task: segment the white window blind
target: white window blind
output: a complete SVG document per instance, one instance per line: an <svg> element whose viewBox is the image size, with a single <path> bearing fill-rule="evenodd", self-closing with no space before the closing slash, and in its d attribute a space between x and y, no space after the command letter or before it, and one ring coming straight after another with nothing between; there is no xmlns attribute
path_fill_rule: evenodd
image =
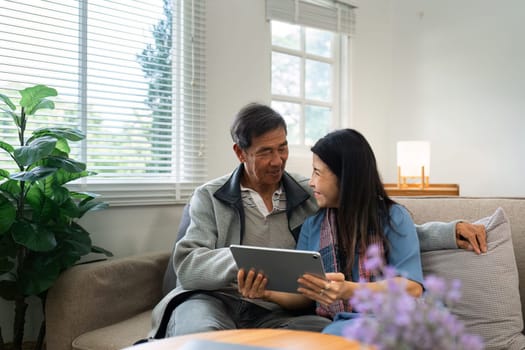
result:
<svg viewBox="0 0 525 350"><path fill-rule="evenodd" d="M57 89L56 107L53 111L41 110L28 123L29 129L55 125L68 126L80 129L86 133L87 139L72 150L72 157L87 163L88 169L99 173L75 185L103 195L103 199L114 205L172 203L186 199L197 185L207 178L205 151L206 128L205 123L205 0L199 0L1 0L0 5L0 92L18 102L18 90L37 84L44 84ZM6 115L0 115L0 139L16 145L16 136ZM0 166L5 167L6 157L0 151Z"/></svg>
<svg viewBox="0 0 525 350"><path fill-rule="evenodd" d="M306 26L348 35L353 35L355 24L355 12L356 4L355 0L266 0L266 16L268 20L274 20Z"/></svg>

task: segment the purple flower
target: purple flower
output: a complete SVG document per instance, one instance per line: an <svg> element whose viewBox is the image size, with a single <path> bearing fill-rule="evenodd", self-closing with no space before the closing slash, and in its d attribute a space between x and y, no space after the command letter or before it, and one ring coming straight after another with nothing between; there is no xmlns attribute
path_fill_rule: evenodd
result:
<svg viewBox="0 0 525 350"><path fill-rule="evenodd" d="M389 266L385 266L382 272L385 279L391 279L397 276L397 269L396 271L395 267Z"/></svg>
<svg viewBox="0 0 525 350"><path fill-rule="evenodd" d="M377 271L380 271L383 265L383 262L381 258L379 257L371 257L373 258L369 258L364 261L364 266L365 270L369 271L373 273Z"/></svg>
<svg viewBox="0 0 525 350"><path fill-rule="evenodd" d="M463 350L474 350L483 349L484 346L483 341L480 336L468 334L463 334L460 339L460 343Z"/></svg>
<svg viewBox="0 0 525 350"><path fill-rule="evenodd" d="M461 280L457 279L456 279L451 282L450 287L445 297L445 302L448 304L459 302L461 298Z"/></svg>
<svg viewBox="0 0 525 350"><path fill-rule="evenodd" d="M379 334L376 324L372 323L368 319L364 318L357 318L354 322L355 327L350 327L346 328L343 332L343 336L350 339L359 339L366 344L373 344L378 342Z"/></svg>
<svg viewBox="0 0 525 350"><path fill-rule="evenodd" d="M373 244L368 247L366 252L366 256L370 258L376 257L381 258L381 250L379 245L377 244Z"/></svg>
<svg viewBox="0 0 525 350"><path fill-rule="evenodd" d="M417 299L407 293L405 284L399 283L399 279L394 279L398 274L394 267L383 265L382 260L377 260L380 250L373 245L367 252L367 262L364 268L377 269L371 273L376 273L385 280L385 291L379 292L374 292L365 287L357 289L350 301L354 309L362 315L355 320L343 331L343 335L348 338L357 340L366 345L373 345L379 350L396 350L400 349L423 350L432 349L455 350L482 350L484 345L481 336L468 334L463 323L444 306L459 301L461 297L461 284L460 280L447 281L436 276L426 276L425 281L426 293L425 297Z"/></svg>
<svg viewBox="0 0 525 350"><path fill-rule="evenodd" d="M433 275L430 275L425 278L424 283L427 293L433 297L439 299L443 300L446 294L447 290L447 286L444 280L438 277Z"/></svg>

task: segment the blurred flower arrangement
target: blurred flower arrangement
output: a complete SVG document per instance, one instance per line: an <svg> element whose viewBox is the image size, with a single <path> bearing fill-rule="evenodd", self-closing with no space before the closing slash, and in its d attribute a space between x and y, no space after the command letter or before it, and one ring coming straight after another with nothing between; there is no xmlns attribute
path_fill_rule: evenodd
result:
<svg viewBox="0 0 525 350"><path fill-rule="evenodd" d="M367 252L367 259L365 263L365 269L384 280L387 287L384 292L373 292L367 288L358 289L350 301L356 311L362 315L344 330L344 336L350 339L357 340L363 344L373 346L379 350L425 350L430 349L453 350L479 350L484 348L482 337L476 335L468 334L462 322L453 315L446 306L459 301L461 297L461 284L459 280L455 280L448 283L444 279L430 275L426 277L424 283L426 291L423 297L417 299L408 294L404 285L395 280L397 270L390 266L385 266L378 247L372 245Z"/></svg>

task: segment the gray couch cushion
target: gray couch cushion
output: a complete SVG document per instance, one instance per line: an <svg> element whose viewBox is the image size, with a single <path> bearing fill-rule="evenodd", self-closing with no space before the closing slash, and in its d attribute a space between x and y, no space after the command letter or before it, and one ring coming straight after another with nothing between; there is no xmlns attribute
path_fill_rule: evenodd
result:
<svg viewBox="0 0 525 350"><path fill-rule="evenodd" d="M520 282L520 290L522 309L522 314L525 315L525 206L525 198L479 197L395 197L396 201L406 206L413 215L414 222L421 224L430 221L452 221L458 219L463 219L469 221L474 221L492 214L499 207L503 208L510 222L512 238Z"/></svg>
<svg viewBox="0 0 525 350"><path fill-rule="evenodd" d="M117 323L85 333L76 338L72 343L73 350L116 350L131 346L137 341L147 337L147 333L151 327L151 310L148 310L127 320Z"/></svg>
<svg viewBox="0 0 525 350"><path fill-rule="evenodd" d="M443 277L448 280L459 278L462 282L462 296L461 301L451 307L451 311L463 322L470 333L481 335L485 341L486 349L525 349L525 336L521 333L523 329L523 322L520 299L518 274L514 254L509 221L502 208L498 208L494 214L475 222L485 225L487 230L488 252L481 255L477 255L471 252L462 250L445 250L426 252L422 254L423 271L425 275L434 274Z"/></svg>

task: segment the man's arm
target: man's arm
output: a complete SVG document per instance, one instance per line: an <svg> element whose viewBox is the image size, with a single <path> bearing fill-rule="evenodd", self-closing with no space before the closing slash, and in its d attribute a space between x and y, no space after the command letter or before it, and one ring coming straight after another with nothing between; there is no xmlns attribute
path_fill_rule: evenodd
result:
<svg viewBox="0 0 525 350"><path fill-rule="evenodd" d="M455 249L459 248L468 250L472 250L477 254L485 253L487 251L486 234L484 225L477 225L459 220L448 222L430 222L420 225L416 225L421 251L428 251L444 249Z"/></svg>
<svg viewBox="0 0 525 350"><path fill-rule="evenodd" d="M212 196L206 189L198 188L191 198L190 213L190 224L184 236L178 242L175 247L173 260L176 267L177 282L185 289L190 290L200 289L205 290L215 290L229 287L235 280L237 273L237 267L229 249L229 244L240 242L240 227L232 222L228 228L229 235L223 232L221 237L220 230L225 231L226 225L219 229L220 221L231 219L223 210L213 207L219 204L213 201ZM221 213L221 217L215 216L216 212Z"/></svg>

